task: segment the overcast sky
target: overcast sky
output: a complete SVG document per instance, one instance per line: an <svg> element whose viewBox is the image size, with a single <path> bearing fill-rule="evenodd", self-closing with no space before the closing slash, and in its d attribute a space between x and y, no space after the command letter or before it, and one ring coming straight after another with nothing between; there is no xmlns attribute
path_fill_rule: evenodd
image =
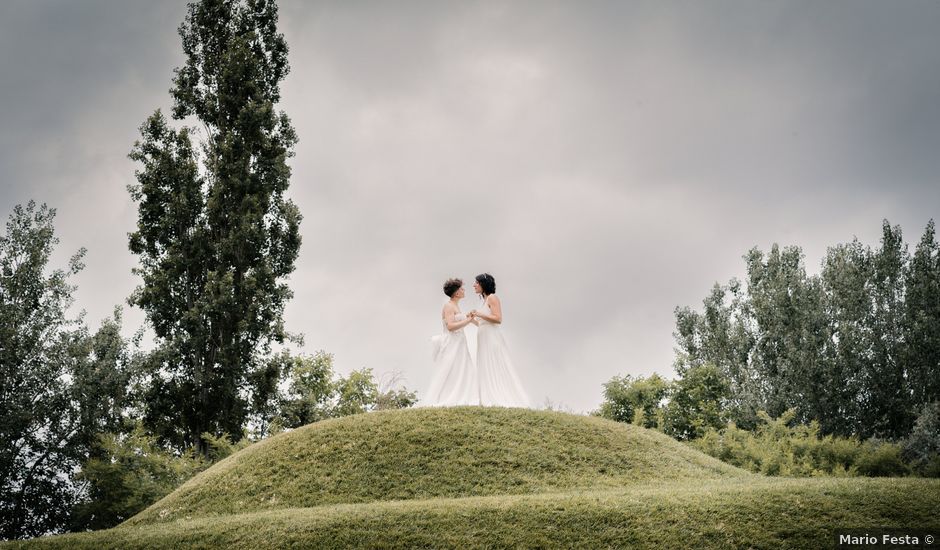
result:
<svg viewBox="0 0 940 550"><path fill-rule="evenodd" d="M911 249L940 207L940 1L548 2L524 2L281 2L281 26L290 48L291 71L282 86L282 105L300 135L289 193L303 213L301 254L290 283L296 294L286 313L287 329L306 334L305 351L329 350L340 373L369 366L378 374L400 371L421 398L431 375L429 337L440 330L441 284L454 275L468 281L464 311L480 304L470 287L474 274L493 273L504 308L503 328L521 379L537 406L548 400L575 412L594 410L602 400L602 384L616 374L673 376L675 306L698 307L712 285L744 274L743 254L752 246L800 245L809 271L815 274L827 246L854 238L877 247L883 218L900 226ZM4 0L0 10L0 214L31 198L57 208L58 267L81 245L89 249L75 298L94 327L138 285L125 235L134 229L137 211L126 190L136 167L127 157L143 120L157 108L169 109L172 69L184 63L177 30L186 2ZM128 335L145 321L141 311L124 307Z"/></svg>

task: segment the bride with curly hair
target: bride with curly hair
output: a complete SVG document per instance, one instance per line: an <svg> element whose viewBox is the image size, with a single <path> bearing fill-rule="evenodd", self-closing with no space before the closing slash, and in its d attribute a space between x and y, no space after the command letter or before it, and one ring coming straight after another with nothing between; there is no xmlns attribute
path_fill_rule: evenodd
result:
<svg viewBox="0 0 940 550"><path fill-rule="evenodd" d="M478 323L477 344L477 374L479 381L480 404L514 407L530 407L530 401L517 375L509 354L509 350L500 328L503 319L501 303L496 294L496 285L494 277L486 272L475 277L474 290L484 301L482 308L470 312L469 317Z"/></svg>

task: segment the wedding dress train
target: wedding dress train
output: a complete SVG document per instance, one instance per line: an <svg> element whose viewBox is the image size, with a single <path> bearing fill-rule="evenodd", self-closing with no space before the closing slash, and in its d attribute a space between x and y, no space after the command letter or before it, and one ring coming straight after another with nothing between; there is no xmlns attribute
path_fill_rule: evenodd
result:
<svg viewBox="0 0 940 550"><path fill-rule="evenodd" d="M434 368L434 374L427 393L426 406L480 405L479 386L476 367L473 363L470 355L465 332L463 328L450 332L446 326L446 321L442 320L443 328L442 334L432 337L432 357ZM455 320L460 321L467 317L462 313L457 313Z"/></svg>
<svg viewBox="0 0 940 550"><path fill-rule="evenodd" d="M492 405L512 407L530 407L529 399L519 380L514 367L510 358L508 347L503 337L500 325L489 322L479 317L479 326L477 334L477 375L479 379L479 401L481 405ZM490 308L485 304L481 310L487 315L491 315Z"/></svg>

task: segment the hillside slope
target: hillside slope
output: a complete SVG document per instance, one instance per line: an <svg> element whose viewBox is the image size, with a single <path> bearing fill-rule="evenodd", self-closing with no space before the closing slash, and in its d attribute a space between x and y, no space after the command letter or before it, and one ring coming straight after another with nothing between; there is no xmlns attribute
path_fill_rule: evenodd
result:
<svg viewBox="0 0 940 550"><path fill-rule="evenodd" d="M180 548L272 549L279 548L619 548L784 549L833 548L834 532L837 526L886 526L940 530L940 480L847 478L765 478L753 480L731 479L663 482L657 486L520 495L377 502L287 509L117 528L99 532L35 539L15 547L101 550L135 548L175 549Z"/></svg>
<svg viewBox="0 0 940 550"><path fill-rule="evenodd" d="M749 473L721 462L657 432L607 420L558 412L494 407L455 407L451 408L420 408L372 413L322 421L267 439L239 452L202 473L128 522L137 525L178 519L332 504L427 498L539 493L581 487L617 487L632 483L650 484L669 480L755 477Z"/></svg>
<svg viewBox="0 0 940 550"><path fill-rule="evenodd" d="M143 512L114 529L0 544L4 548L168 548L416 548L599 548L832 548L837 527L901 527L940 530L940 480L908 478L778 478L756 475L725 464L657 432L597 418L546 411L482 407L461 407L378 412L324 421L254 444L210 468Z"/></svg>

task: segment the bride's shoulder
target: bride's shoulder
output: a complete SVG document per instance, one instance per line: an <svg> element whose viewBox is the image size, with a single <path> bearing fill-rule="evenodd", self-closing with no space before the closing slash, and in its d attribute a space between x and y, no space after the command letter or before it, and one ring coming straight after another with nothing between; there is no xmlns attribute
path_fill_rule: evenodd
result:
<svg viewBox="0 0 940 550"><path fill-rule="evenodd" d="M485 301L486 304L496 303L500 303L500 301L499 297L495 294L491 294L489 295L488 295Z"/></svg>

